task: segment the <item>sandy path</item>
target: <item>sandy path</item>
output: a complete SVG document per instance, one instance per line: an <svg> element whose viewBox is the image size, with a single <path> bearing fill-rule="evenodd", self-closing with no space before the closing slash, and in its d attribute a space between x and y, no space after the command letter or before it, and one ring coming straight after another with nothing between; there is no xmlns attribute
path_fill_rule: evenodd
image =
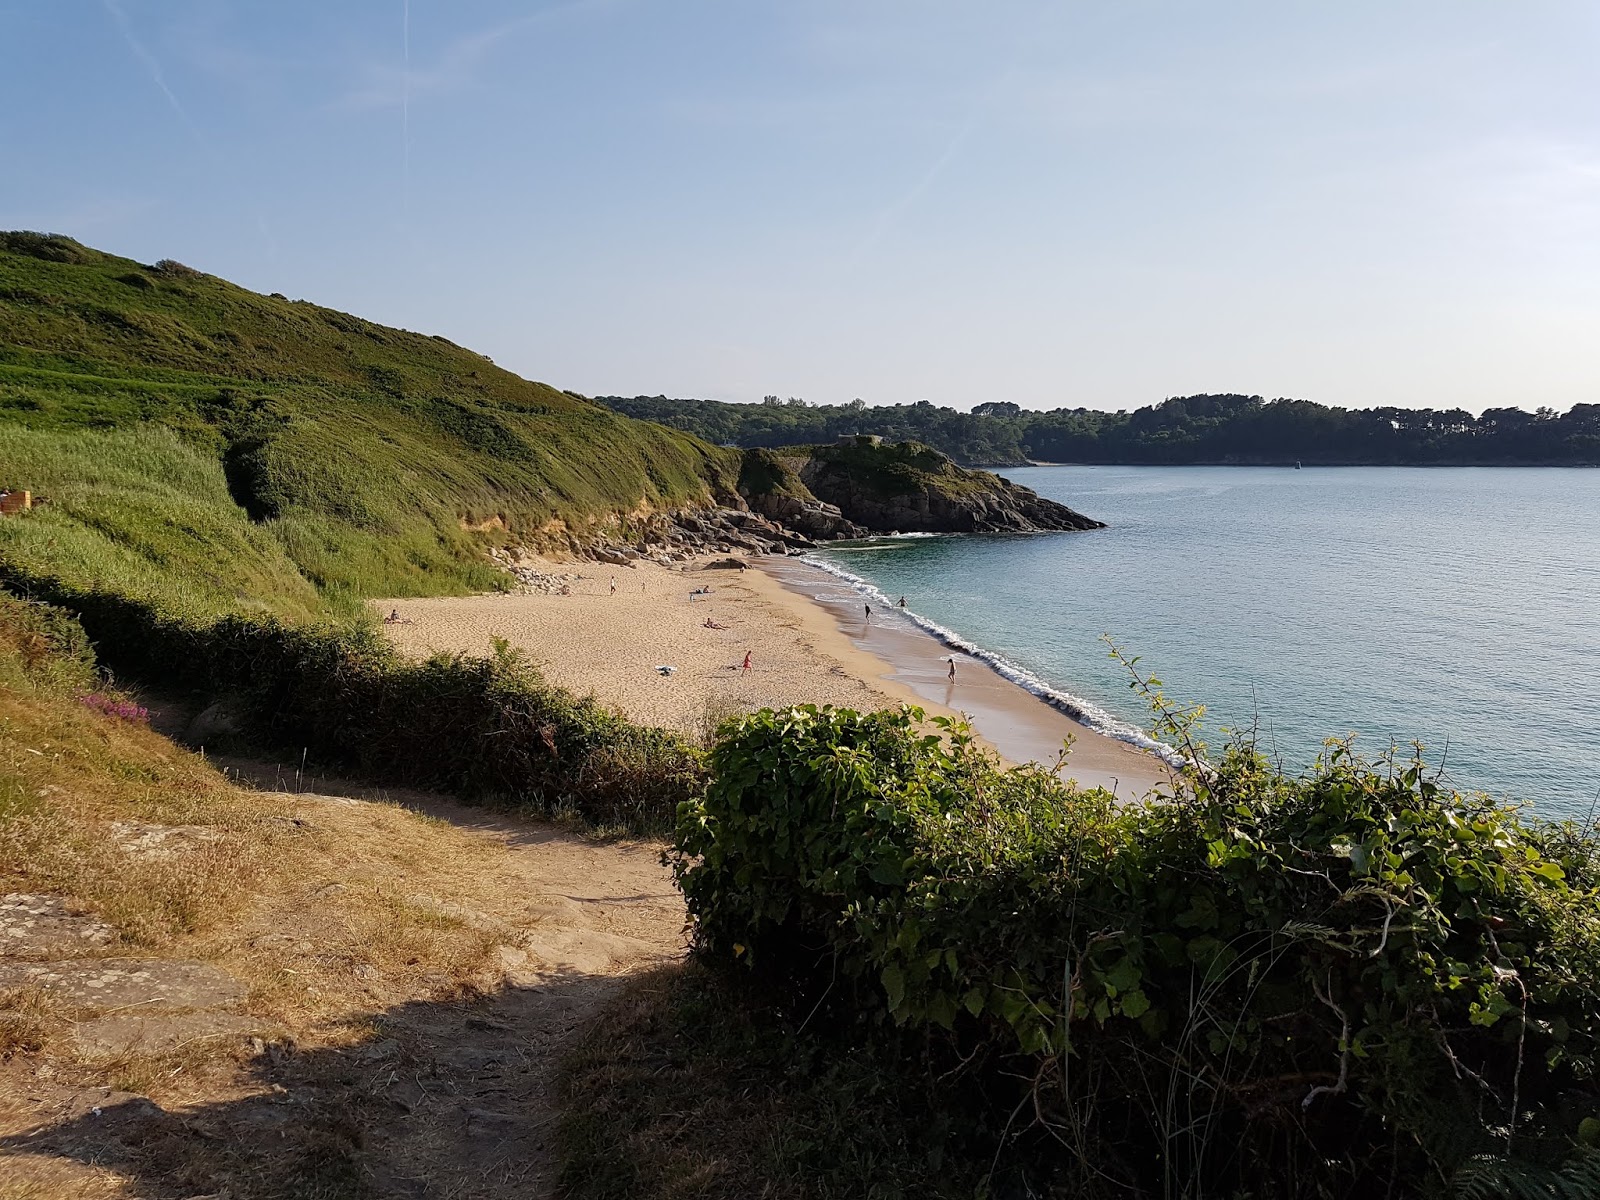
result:
<svg viewBox="0 0 1600 1200"><path fill-rule="evenodd" d="M637 972L681 958L685 950L685 910L655 842L592 842L550 825L465 807L436 796L318 782L318 793L248 793L313 832L318 844L292 885L265 898L234 925L198 942L175 945L116 985L124 991L146 976L162 995L115 995L117 1021L137 1013L146 1033L182 1027L182 1050L152 1049L154 1091L134 1090L121 1058L70 1053L0 1064L0 1195L45 1200L68 1197L227 1194L245 1177L253 1194L284 1197L350 1191L380 1197L510 1198L548 1195L552 1186L555 1072L575 1033ZM126 949L104 961L75 959L79 949L10 968L47 967L80 1041L103 1005L70 992L82 975L101 982ZM352 927L382 939L369 920L376 903L438 925L414 954L350 944ZM446 974L457 953L475 955L468 995ZM176 995L165 977L176 971L203 985ZM279 771L230 762L238 773L271 782ZM175 1090L174 1068L188 1070L196 1084Z"/></svg>

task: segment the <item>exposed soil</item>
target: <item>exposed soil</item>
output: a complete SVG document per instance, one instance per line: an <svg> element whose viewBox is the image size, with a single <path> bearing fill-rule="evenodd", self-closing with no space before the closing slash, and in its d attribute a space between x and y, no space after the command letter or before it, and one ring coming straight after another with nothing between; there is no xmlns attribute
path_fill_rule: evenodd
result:
<svg viewBox="0 0 1600 1200"><path fill-rule="evenodd" d="M439 797L328 786L316 794L257 794L284 838L304 838L254 904L225 925L143 957L113 943L107 925L59 896L20 894L0 898L0 988L30 999L38 1035L14 1031L11 1056L0 1068L0 1197L231 1196L525 1197L545 1195L550 1174L554 1068L573 1034L629 976L683 954L684 911L656 843L593 842L549 825L462 807ZM166 860L213 847L221 833L199 824L164 829L147 823L114 831L123 853Z"/></svg>

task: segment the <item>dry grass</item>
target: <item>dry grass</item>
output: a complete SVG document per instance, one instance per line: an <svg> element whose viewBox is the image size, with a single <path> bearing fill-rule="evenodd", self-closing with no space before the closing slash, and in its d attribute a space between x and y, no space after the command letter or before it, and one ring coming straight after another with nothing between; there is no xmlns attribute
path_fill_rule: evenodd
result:
<svg viewBox="0 0 1600 1200"><path fill-rule="evenodd" d="M44 989L36 985L18 988L0 989L0 1061L21 1053L35 1053L45 1049L52 1032L59 1026L58 1015L59 1006Z"/></svg>
<svg viewBox="0 0 1600 1200"><path fill-rule="evenodd" d="M0 687L0 891L58 896L112 928L113 941L50 948L46 958L133 957L208 963L238 978L248 990L229 1016L254 1021L263 1040L202 1033L175 1047L84 1048L72 1027L97 1013L33 986L0 991L0 1095L0 1136L17 1136L45 1114L22 1101L24 1091L64 1097L109 1094L147 1097L169 1112L256 1090L253 1060L278 1048L319 1062L379 1037L378 1011L408 1002L468 999L502 982L497 949L508 929L470 916L474 903L492 904L504 847L398 805L254 791L232 784L200 757L179 749L146 728L97 713L67 698ZM25 1154L0 1196L45 1200L124 1192L119 1174ZM336 1112L292 1125L283 1152L302 1158L334 1183L305 1183L306 1194L346 1194L353 1143L335 1131ZM177 1177L225 1168L172 1148L170 1162L139 1150L152 1172Z"/></svg>

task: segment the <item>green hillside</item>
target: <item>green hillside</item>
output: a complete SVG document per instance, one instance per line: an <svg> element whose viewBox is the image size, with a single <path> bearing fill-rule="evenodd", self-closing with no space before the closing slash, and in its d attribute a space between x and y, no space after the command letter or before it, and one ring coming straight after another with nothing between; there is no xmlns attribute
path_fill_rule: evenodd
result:
<svg viewBox="0 0 1600 1200"><path fill-rule="evenodd" d="M385 327L314 304L257 294L175 262L142 265L55 235L0 233L0 486L29 489L49 502L29 520L0 522L0 567L13 585L47 578L81 591L110 592L195 615L267 610L292 619L351 611L361 596L453 593L499 584L482 551L493 542L562 543L634 514L729 496L738 471L738 455L512 374L443 339Z"/></svg>

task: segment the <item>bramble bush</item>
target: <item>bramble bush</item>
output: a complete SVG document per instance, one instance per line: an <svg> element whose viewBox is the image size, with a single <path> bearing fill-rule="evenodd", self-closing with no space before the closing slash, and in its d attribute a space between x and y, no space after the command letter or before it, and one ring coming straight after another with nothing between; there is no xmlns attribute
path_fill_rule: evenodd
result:
<svg viewBox="0 0 1600 1200"><path fill-rule="evenodd" d="M371 625L299 625L267 617L227 616L213 620L168 615L151 605L115 593L72 590L56 581L27 581L60 608L9 600L26 613L55 613L56 624L73 631L78 651L87 654L86 629L103 664L130 678L160 679L164 685L229 697L240 709L250 736L271 749L306 757L321 768L345 769L375 781L446 790L465 798L505 798L553 814L573 814L596 827L658 832L669 827L677 804L704 786L703 754L671 731L635 725L618 713L552 684L504 643L488 659L454 654L413 661L392 648Z"/></svg>
<svg viewBox="0 0 1600 1200"><path fill-rule="evenodd" d="M794 994L796 1015L848 1038L893 1043L942 1066L942 1087L985 1097L997 1138L1067 1195L1336 1197L1357 1194L1600 1196L1600 1089L1594 1076L1600 1020L1600 872L1592 830L1525 820L1512 808L1442 788L1418 757L1365 761L1336 741L1306 778L1287 778L1241 741L1210 766L1197 756L1169 795L1123 805L1103 791L1074 788L1038 766L1003 770L956 724L929 736L916 709L868 714L810 706L752 714L725 724L705 794L680 806L675 866L705 958L745 966Z"/></svg>

